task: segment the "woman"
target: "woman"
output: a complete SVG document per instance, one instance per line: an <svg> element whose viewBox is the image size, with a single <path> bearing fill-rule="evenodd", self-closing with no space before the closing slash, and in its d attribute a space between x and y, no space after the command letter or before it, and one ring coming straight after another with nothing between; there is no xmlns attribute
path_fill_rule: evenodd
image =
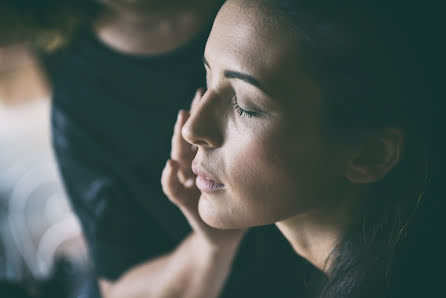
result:
<svg viewBox="0 0 446 298"><path fill-rule="evenodd" d="M162 178L163 189L168 196L183 212L194 229L196 237L204 240L211 252L234 252L245 228L275 223L296 251L313 265L321 273L313 278L313 286L306 289L306 295L326 297L394 297L425 294L431 290L421 282L429 259L424 250L422 256L418 249L424 238L428 239L426 215L430 213L429 188L431 181L432 152L426 133L429 122L423 105L415 100L428 96L417 89L415 64L404 41L408 28L398 28L399 20L387 21L386 13L393 14L388 6L385 11L363 4L328 4L317 1L229 0L219 12L206 46L204 62L207 73L207 91L202 95L198 92L190 112L180 111L173 138L171 158L166 165ZM424 286L413 287L416 281ZM233 255L228 253L228 265Z"/></svg>

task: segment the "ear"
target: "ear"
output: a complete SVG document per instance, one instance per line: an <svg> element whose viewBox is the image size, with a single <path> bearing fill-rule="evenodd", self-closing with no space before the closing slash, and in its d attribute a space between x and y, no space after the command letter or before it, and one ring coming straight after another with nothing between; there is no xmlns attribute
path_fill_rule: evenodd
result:
<svg viewBox="0 0 446 298"><path fill-rule="evenodd" d="M401 159L403 154L403 146L404 136L402 130L395 128L388 128L371 136L363 143L359 147L353 155L349 162L346 172L346 178L353 183L371 183L379 181L397 165Z"/></svg>

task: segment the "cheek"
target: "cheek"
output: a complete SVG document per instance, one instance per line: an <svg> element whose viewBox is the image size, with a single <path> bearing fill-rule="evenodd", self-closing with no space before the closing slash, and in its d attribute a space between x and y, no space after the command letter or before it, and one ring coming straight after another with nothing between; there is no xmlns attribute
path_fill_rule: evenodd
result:
<svg viewBox="0 0 446 298"><path fill-rule="evenodd" d="M285 129L276 126L269 129L265 129L260 133L247 136L235 143L231 144L232 150L225 156L228 176L233 197L232 201L239 207L239 212L243 211L243 219L251 225L260 225L273 223L302 212L319 207L330 193L329 183L334 180L333 167L328 163L333 157L325 149L317 131L307 128L302 131Z"/></svg>
<svg viewBox="0 0 446 298"><path fill-rule="evenodd" d="M260 129L241 132L230 136L220 152L223 159L225 178L227 190L223 196L215 199L205 197L200 202L200 213L205 221L214 227L223 228L239 228L271 224L295 215L319 208L323 205L325 200L333 193L329 183L335 180L334 167L329 164L329 160L337 159L325 149L317 132L307 127L301 131L297 130L282 129L278 126L271 126Z"/></svg>
<svg viewBox="0 0 446 298"><path fill-rule="evenodd" d="M313 165L307 152L310 152L308 142L299 147L285 132L278 133L277 129L267 129L258 134L252 134L227 145L230 150L225 151L226 174L230 185L231 202L238 208L231 213L238 213L245 226L270 224L294 215L305 209L308 202L304 199L309 197L311 187L308 174L313 171ZM313 150L310 154L318 154Z"/></svg>

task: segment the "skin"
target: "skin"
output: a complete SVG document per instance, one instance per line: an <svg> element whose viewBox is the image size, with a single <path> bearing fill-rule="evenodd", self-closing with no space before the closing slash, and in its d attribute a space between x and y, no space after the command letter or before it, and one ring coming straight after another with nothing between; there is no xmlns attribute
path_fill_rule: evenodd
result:
<svg viewBox="0 0 446 298"><path fill-rule="evenodd" d="M255 7L249 8L230 0L220 12L216 20L205 50L208 89L183 129L183 138L199 147L193 166L204 170L212 177L225 185L223 190L210 193L202 193L199 204L200 215L210 225L219 228L236 228L271 224L293 216L331 205L333 197L337 197L346 188L344 176L347 154L334 143L324 138L321 126L322 91L300 68L299 44L283 23L269 24L263 21L262 11ZM227 70L247 74L261 83L265 91L242 80L224 75ZM233 107L235 101L241 109L257 113L250 117L244 112Z"/></svg>
<svg viewBox="0 0 446 298"><path fill-rule="evenodd" d="M98 37L103 43L117 51L131 55L158 55L175 49L183 45L198 33L210 22L210 18L214 16L219 1L195 0L182 1L174 0L165 1L153 0L140 0L136 1L118 0L101 0L106 9L102 16L95 24L95 30Z"/></svg>
<svg viewBox="0 0 446 298"><path fill-rule="evenodd" d="M194 196L181 191L178 185L173 184L165 190L174 190L176 199L172 201L178 205L187 216L218 229L239 229L275 223L290 242L295 251L321 270L328 273L330 253L350 226L357 221L362 203L367 198L368 184L377 181L386 175L399 161L402 143L401 133L397 130L371 136L367 144L347 144L326 136L322 128L322 110L324 94L317 82L307 75L301 66L300 43L290 25L260 6L247 6L241 1L229 0L222 8L217 16L205 50L204 58L207 75L207 92L193 104L190 117L182 128L182 137L196 148L183 156L196 155L191 164L188 158L177 160L179 165L176 172L172 172L185 187L194 176L190 169L197 175L196 183L202 190L201 194ZM219 187L211 191L204 189L199 182L206 178L212 180ZM199 234L214 243L216 237L211 234Z"/></svg>

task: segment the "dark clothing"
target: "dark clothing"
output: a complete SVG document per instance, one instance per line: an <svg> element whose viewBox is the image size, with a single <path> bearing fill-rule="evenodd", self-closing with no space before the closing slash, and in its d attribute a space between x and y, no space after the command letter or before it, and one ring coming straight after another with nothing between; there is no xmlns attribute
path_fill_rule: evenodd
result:
<svg viewBox="0 0 446 298"><path fill-rule="evenodd" d="M71 46L46 59L53 87L52 126L54 148L66 188L74 209L81 221L98 275L113 280L132 265L168 251L190 231L184 216L163 194L160 184L161 171L170 154L170 141L177 113L180 108L187 108L198 86L202 86L204 74L202 58L205 35L201 36L182 48L167 54L155 57L139 57L122 55L104 46L88 32L73 41Z"/></svg>
<svg viewBox="0 0 446 298"><path fill-rule="evenodd" d="M135 265L170 251L181 242L190 231L190 227L181 212L163 194L160 182L161 172L170 154L170 141L178 109L187 109L197 88L206 84L202 57L208 30L192 40L185 46L166 54L148 57L123 55L104 46L90 33L82 33L66 48L45 59L53 86L52 127L54 147L61 173L74 210L79 217L88 243L97 276L113 280ZM297 297L302 289L303 280L296 281L296 275L303 263L277 229L273 226L253 229L244 239L222 297Z"/></svg>
<svg viewBox="0 0 446 298"><path fill-rule="evenodd" d="M0 281L0 297L4 297L10 298L8 297L21 298L29 298L31 297L28 292L28 291L23 285L11 282L5 281Z"/></svg>

